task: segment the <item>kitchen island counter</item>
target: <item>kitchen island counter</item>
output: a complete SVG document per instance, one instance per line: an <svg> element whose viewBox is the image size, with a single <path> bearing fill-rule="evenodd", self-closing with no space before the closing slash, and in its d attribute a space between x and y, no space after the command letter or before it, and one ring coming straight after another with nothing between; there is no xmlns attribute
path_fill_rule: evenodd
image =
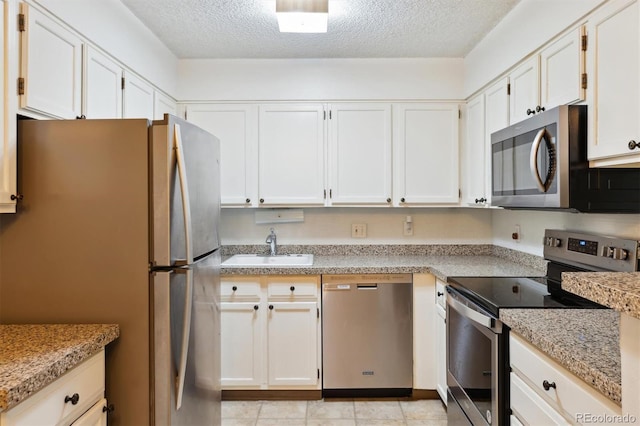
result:
<svg viewBox="0 0 640 426"><path fill-rule="evenodd" d="M638 319L640 319L640 272L573 272L562 274L562 287L563 289Z"/></svg>
<svg viewBox="0 0 640 426"><path fill-rule="evenodd" d="M111 324L22 324L18 325L0 325L0 412L10 409L41 389L104 348L108 344L119 337L119 326Z"/></svg>
<svg viewBox="0 0 640 426"><path fill-rule="evenodd" d="M616 404L620 406L622 401L620 338L619 330L620 314L612 310L604 309L501 309L500 319L515 332L568 370L593 387Z"/></svg>

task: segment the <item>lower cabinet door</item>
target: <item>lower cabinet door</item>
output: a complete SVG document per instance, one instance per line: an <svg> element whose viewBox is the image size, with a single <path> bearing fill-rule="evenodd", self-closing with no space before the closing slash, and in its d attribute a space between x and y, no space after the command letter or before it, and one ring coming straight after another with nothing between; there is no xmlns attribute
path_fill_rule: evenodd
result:
<svg viewBox="0 0 640 426"><path fill-rule="evenodd" d="M103 398L94 405L80 417L74 421L71 425L74 426L107 426L107 400Z"/></svg>
<svg viewBox="0 0 640 426"><path fill-rule="evenodd" d="M436 389L443 402L447 405L447 369L446 362L447 358L446 351L446 311L442 306L438 305L436 307L436 338L437 380L437 385Z"/></svg>
<svg viewBox="0 0 640 426"><path fill-rule="evenodd" d="M510 405L514 416L523 423L533 425L569 425L570 423L541 398L541 397L513 372L510 375Z"/></svg>
<svg viewBox="0 0 640 426"><path fill-rule="evenodd" d="M263 342L262 338L263 332L264 305L257 302L222 302L221 307L221 357L221 386L245 386L252 387L261 385L263 381Z"/></svg>
<svg viewBox="0 0 640 426"><path fill-rule="evenodd" d="M319 384L318 355L318 330L319 318L317 302L269 302L267 315L268 341L268 386L284 385L291 386L302 385L306 386Z"/></svg>

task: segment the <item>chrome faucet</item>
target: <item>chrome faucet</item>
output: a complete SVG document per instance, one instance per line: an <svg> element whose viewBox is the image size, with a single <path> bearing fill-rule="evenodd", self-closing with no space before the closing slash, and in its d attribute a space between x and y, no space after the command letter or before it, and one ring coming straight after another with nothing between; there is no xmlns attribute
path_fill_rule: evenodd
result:
<svg viewBox="0 0 640 426"><path fill-rule="evenodd" d="M274 228L270 228L270 233L267 237L265 242L269 244L270 244L270 255L272 256L276 256L277 254L277 238L275 233Z"/></svg>

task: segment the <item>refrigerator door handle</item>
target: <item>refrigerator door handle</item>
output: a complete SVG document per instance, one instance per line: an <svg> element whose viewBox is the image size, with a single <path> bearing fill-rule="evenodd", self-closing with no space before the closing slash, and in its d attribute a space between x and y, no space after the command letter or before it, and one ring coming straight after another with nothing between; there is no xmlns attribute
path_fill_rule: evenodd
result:
<svg viewBox="0 0 640 426"><path fill-rule="evenodd" d="M189 342L191 326L192 302L193 276L193 270L186 268L186 274L185 305L184 309L183 324L180 358L176 380L176 410L180 409L182 402L188 354ZM181 191L185 231L186 259L187 265L193 263L192 240L192 229L189 194L181 133L179 124L175 124L174 129L174 149L176 150L177 166Z"/></svg>

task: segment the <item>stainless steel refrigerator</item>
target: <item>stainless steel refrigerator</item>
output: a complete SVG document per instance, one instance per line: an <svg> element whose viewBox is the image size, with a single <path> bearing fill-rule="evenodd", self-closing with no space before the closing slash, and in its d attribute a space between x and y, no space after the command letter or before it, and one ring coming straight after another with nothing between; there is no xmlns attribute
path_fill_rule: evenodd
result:
<svg viewBox="0 0 640 426"><path fill-rule="evenodd" d="M115 409L109 416L109 425L220 425L220 379L219 250L218 220L220 211L219 180L219 140L196 126L167 114L163 120L86 120L52 121L20 120L18 142L18 189L22 197L15 215L0 215L0 323L119 323L121 337L106 347L106 397Z"/></svg>

